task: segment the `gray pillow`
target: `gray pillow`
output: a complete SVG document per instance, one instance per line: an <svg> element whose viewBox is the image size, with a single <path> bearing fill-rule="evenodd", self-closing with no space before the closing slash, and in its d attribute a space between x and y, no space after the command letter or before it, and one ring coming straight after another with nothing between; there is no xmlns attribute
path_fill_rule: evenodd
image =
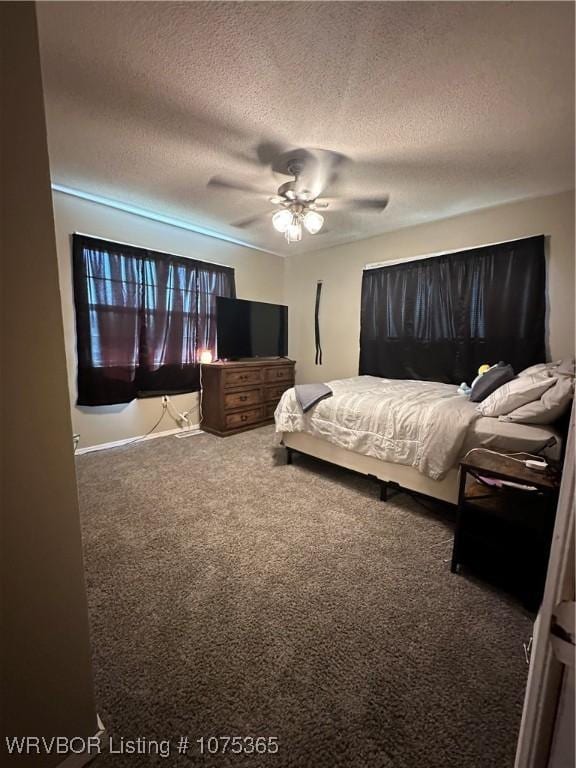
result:
<svg viewBox="0 0 576 768"><path fill-rule="evenodd" d="M498 388L477 406L477 410L484 416L494 417L507 414L524 405L540 398L545 391L554 385L557 379L550 377L544 378L540 375L517 377Z"/></svg>
<svg viewBox="0 0 576 768"><path fill-rule="evenodd" d="M561 375L574 377L576 375L574 358L567 358L554 362L537 364L525 369L518 374L519 376L532 375L540 375L557 376Z"/></svg>
<svg viewBox="0 0 576 768"><path fill-rule="evenodd" d="M470 402L481 402L502 385L515 378L515 374L511 365L502 363L499 363L483 374L473 386L470 395Z"/></svg>
<svg viewBox="0 0 576 768"><path fill-rule="evenodd" d="M574 381L572 377L563 375L553 379L555 383L541 395L539 399L527 403L504 415L497 417L503 421L516 422L528 424L550 424L555 422L569 407L573 397Z"/></svg>

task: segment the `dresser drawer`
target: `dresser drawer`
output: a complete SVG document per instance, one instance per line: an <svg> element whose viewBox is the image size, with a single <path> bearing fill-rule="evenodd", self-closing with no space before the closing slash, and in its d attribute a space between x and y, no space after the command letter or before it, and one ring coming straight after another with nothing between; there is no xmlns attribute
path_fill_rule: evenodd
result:
<svg viewBox="0 0 576 768"><path fill-rule="evenodd" d="M268 419L272 419L278 403L277 402L268 403L264 406L265 410L265 418Z"/></svg>
<svg viewBox="0 0 576 768"><path fill-rule="evenodd" d="M245 411L226 415L226 428L231 429L240 427L260 421L263 419L263 408L255 408Z"/></svg>
<svg viewBox="0 0 576 768"><path fill-rule="evenodd" d="M292 381L286 381L286 382L271 386L266 386L264 389L264 401L266 402L273 401L278 402L282 395L286 390L292 386Z"/></svg>
<svg viewBox="0 0 576 768"><path fill-rule="evenodd" d="M228 393L224 395L224 408L227 410L261 404L262 398L262 393L260 388L240 392Z"/></svg>
<svg viewBox="0 0 576 768"><path fill-rule="evenodd" d="M265 381L271 382L274 381L291 381L293 377L293 370L291 366L279 366L264 369L264 375Z"/></svg>
<svg viewBox="0 0 576 768"><path fill-rule="evenodd" d="M224 371L224 388L230 388L250 384L256 384L261 382L261 369L257 368L253 370L240 370Z"/></svg>

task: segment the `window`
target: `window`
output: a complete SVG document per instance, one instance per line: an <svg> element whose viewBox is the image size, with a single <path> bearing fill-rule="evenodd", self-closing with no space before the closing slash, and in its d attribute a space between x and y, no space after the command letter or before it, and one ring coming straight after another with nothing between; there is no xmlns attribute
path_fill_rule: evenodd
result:
<svg viewBox="0 0 576 768"><path fill-rule="evenodd" d="M432 380L450 383L470 382L476 375L479 365L503 360L511 364L516 371L545 360L545 267L544 236L537 236L520 240L365 270L363 276L362 293L359 373L392 378Z"/></svg>
<svg viewBox="0 0 576 768"><path fill-rule="evenodd" d="M135 398L199 390L199 358L201 350L210 349L214 354L216 345L215 296L235 297L234 269L79 235L73 235L74 290L76 313L78 369L78 405L101 405L128 402Z"/></svg>

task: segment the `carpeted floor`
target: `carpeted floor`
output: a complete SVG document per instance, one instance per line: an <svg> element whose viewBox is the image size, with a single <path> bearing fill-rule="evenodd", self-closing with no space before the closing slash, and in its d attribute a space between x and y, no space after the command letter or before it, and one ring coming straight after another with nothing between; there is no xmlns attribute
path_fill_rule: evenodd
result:
<svg viewBox="0 0 576 768"><path fill-rule="evenodd" d="M508 768L512 766L527 671L522 644L531 634L531 620L516 603L481 583L450 574L451 524L441 507L432 513L404 494L380 503L375 483L298 456L289 467L271 427L223 439L204 434L184 440L165 438L77 458L98 710L117 746L122 738L172 739L170 759L143 755L101 755L98 766L202 765L212 768L336 768ZM200 755L200 736L277 736L280 750L273 755ZM190 737L186 758L174 753L179 736Z"/></svg>

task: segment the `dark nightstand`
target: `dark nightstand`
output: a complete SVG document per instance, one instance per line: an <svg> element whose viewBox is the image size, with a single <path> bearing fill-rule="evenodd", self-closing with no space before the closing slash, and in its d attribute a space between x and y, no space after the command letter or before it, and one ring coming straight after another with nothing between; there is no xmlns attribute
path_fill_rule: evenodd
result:
<svg viewBox="0 0 576 768"><path fill-rule="evenodd" d="M519 596L527 607L533 610L538 607L543 592L560 482L560 473L549 468L544 471L532 470L510 457L481 450L473 450L460 464L459 497L451 569L456 574L462 565ZM534 490L525 490L499 483L503 481L530 487ZM530 458L527 454L515 455L515 459Z"/></svg>

